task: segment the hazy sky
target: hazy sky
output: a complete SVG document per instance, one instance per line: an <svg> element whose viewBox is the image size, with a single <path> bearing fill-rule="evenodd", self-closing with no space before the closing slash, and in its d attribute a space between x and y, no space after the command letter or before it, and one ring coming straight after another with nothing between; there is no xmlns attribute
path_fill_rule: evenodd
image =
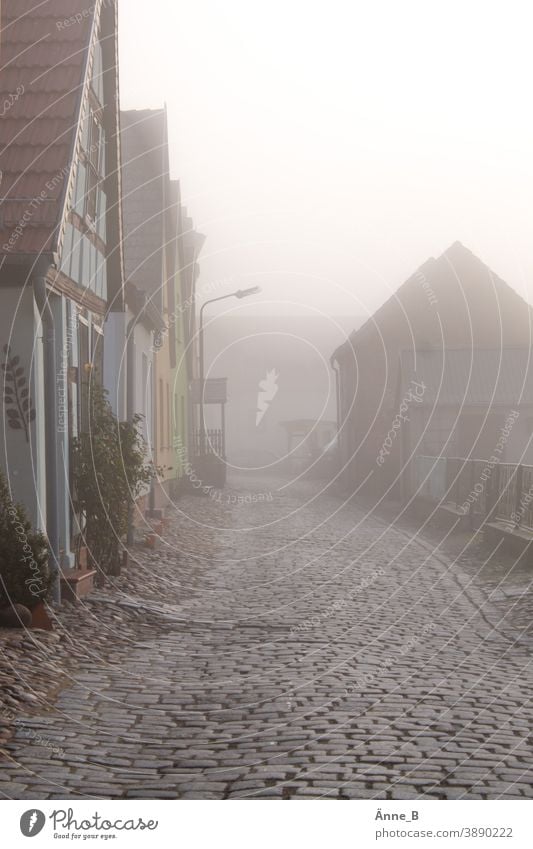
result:
<svg viewBox="0 0 533 849"><path fill-rule="evenodd" d="M421 263L459 238L531 302L533 298L533 58L528 3L458 2L301 1L205 0L120 0L122 108L169 107L172 175L181 178L184 200L206 237L200 286L234 276L236 284L263 284L261 300L287 311L291 301L334 316L344 311L358 316L374 310Z"/></svg>

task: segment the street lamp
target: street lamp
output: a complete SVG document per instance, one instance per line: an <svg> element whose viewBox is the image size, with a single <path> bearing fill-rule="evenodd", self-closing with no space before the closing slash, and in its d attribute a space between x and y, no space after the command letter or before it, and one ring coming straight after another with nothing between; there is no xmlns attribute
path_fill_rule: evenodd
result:
<svg viewBox="0 0 533 849"><path fill-rule="evenodd" d="M204 404L204 342L203 313L206 306L215 302L234 297L240 299L260 293L262 289L258 286L254 286L246 289L240 289L234 292L214 298L205 301L200 309L199 322L199 343L200 389L200 452L203 456L206 452L205 435Z"/></svg>

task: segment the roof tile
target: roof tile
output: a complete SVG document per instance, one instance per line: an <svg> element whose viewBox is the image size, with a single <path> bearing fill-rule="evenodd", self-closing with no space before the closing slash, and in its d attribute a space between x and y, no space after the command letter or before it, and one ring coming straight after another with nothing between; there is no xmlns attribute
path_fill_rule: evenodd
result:
<svg viewBox="0 0 533 849"><path fill-rule="evenodd" d="M82 0L3 0L1 24L0 104L23 87L23 91L5 112L0 122L0 169L2 176L0 187L0 248L8 242L10 252L17 253L37 252L51 247L61 214L60 202L62 181L57 182L52 191L47 190L46 183L65 172L68 167L73 137L77 124L77 112L95 8ZM39 205L31 207L31 215L20 236L13 241L13 229L26 213L30 201L39 197ZM81 22L63 27L63 22L78 14L82 15Z"/></svg>

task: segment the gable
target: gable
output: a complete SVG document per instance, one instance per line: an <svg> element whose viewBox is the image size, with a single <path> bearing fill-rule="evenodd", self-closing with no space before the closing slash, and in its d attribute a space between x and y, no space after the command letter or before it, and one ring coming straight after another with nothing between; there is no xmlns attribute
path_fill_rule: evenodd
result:
<svg viewBox="0 0 533 849"><path fill-rule="evenodd" d="M117 13L116 0L102 0L90 6L80 0L50 0L46 3L34 2L25 13L20 14L20 3L8 0L2 8L2 26L6 26L3 55L2 86L10 86L14 78L20 79L21 97L0 124L0 138L5 146L0 155L0 168L5 168L0 205L0 227L4 254L51 254L59 259L59 267L53 285L61 288L63 278L121 308L123 304L120 191L120 160L118 142Z"/></svg>
<svg viewBox="0 0 533 849"><path fill-rule="evenodd" d="M80 108L77 136L63 223L60 250L60 271L83 289L89 289L104 301L110 301L112 309L121 310L124 306L122 239L122 223L120 199L120 170L117 65L117 24L115 3L102 3L100 16L96 19L87 65L87 77L84 95Z"/></svg>
<svg viewBox="0 0 533 849"><path fill-rule="evenodd" d="M0 167L2 174L0 209L0 234L2 250L8 253L35 253L56 249L58 237L58 228L62 218L62 206L83 86L87 51L93 24L94 12L83 16L87 4L82 0L55 0L45 3L24 4L24 11L19 0L3 0L1 7L2 44L0 84L2 101L12 102L0 121ZM72 14L82 14L80 24L62 30L57 24Z"/></svg>
<svg viewBox="0 0 533 849"><path fill-rule="evenodd" d="M77 155L72 167L71 184L63 227L60 257L60 270L75 283L85 289L92 289L98 297L107 300L107 273L106 262L108 247L112 240L108 233L106 179L107 172L106 147L108 143L104 107L105 100L104 89L103 54L100 33L97 33L91 52L91 63L90 82L81 107Z"/></svg>
<svg viewBox="0 0 533 849"><path fill-rule="evenodd" d="M401 349L407 348L472 346L482 347L530 345L531 308L519 295L467 249L459 243L455 243L439 259L429 259L397 291L334 355L346 360L351 350L371 352L382 360L396 358Z"/></svg>

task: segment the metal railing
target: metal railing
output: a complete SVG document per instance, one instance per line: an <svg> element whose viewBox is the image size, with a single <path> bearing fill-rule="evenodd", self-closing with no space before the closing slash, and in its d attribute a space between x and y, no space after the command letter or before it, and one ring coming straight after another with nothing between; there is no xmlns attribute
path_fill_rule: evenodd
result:
<svg viewBox="0 0 533 849"><path fill-rule="evenodd" d="M224 434L221 429L207 429L202 433L198 430L194 432L193 441L193 453L195 456L209 454L216 455L222 459L225 457L225 447Z"/></svg>
<svg viewBox="0 0 533 849"><path fill-rule="evenodd" d="M413 479L415 495L436 504L453 506L461 513L470 517L475 525L490 520L503 520L516 528L523 527L533 531L533 466L520 464L492 462L488 460L418 455L415 459Z"/></svg>

